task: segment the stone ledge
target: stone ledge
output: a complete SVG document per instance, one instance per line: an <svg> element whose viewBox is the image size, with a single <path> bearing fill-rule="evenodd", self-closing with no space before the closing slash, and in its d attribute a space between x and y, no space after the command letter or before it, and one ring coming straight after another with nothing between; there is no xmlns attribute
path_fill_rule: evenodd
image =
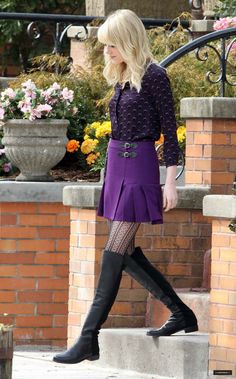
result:
<svg viewBox="0 0 236 379"><path fill-rule="evenodd" d="M236 218L236 196L232 195L208 195L204 197L203 202L203 215L208 216L210 216L220 218L227 218L229 219Z"/></svg>
<svg viewBox="0 0 236 379"><path fill-rule="evenodd" d="M59 202L63 202L64 205L69 206L83 208L96 208L98 204L102 187L102 178L100 182L53 182L26 182L4 181L0 182L0 202ZM210 188L202 186L179 186L177 188L179 199L177 208L202 209L202 203L204 196L210 193Z"/></svg>
<svg viewBox="0 0 236 379"><path fill-rule="evenodd" d="M68 186L68 182L26 182L4 181L0 181L0 202L62 202L63 198L63 187ZM77 187L84 186L84 182L82 183L70 183ZM91 182L92 183L87 183L87 186L91 186L95 184Z"/></svg>
<svg viewBox="0 0 236 379"><path fill-rule="evenodd" d="M63 204L74 207L85 208L96 208L98 204L99 199L101 190L101 185L95 185L91 186L85 185L79 187L71 185L73 186L68 186L63 189ZM201 187L193 186L189 187L177 187L179 199L177 207L178 208L202 209L202 203L203 197L209 193L209 187Z"/></svg>
<svg viewBox="0 0 236 379"><path fill-rule="evenodd" d="M180 105L180 114L182 118L189 119L200 119L204 118L209 119L207 118L213 119L211 118L218 119L236 119L236 99L227 97L223 98L224 97L196 97L194 98L185 98L181 100Z"/></svg>
<svg viewBox="0 0 236 379"><path fill-rule="evenodd" d="M170 337L153 338L145 336L148 329L144 328L120 328L112 329L102 329L99 338L101 349L100 359L94 363L94 366L108 368L112 367L118 370L126 369L128 370L132 369L139 373L151 374L160 379L191 379L207 379L208 363L208 334L195 332L186 335L182 332L176 334Z"/></svg>

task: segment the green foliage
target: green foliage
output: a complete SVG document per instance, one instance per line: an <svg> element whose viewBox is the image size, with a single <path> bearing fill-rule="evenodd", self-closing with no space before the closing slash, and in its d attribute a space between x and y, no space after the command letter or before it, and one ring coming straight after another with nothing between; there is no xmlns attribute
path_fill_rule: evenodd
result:
<svg viewBox="0 0 236 379"><path fill-rule="evenodd" d="M176 111L177 122L181 124L180 113L180 99L187 97L202 97L219 96L219 84L211 84L206 77L208 72L211 72L211 79L216 80L220 74L220 64L214 50L206 47L201 49L200 54L201 58L206 61L199 61L196 56L195 52L192 52L179 59L174 63L169 66L167 70L171 83ZM154 55L159 62L183 45L188 41L188 33L180 28L179 27L175 33L170 33L162 28L158 28L150 31L148 33L152 49ZM231 78L228 76L229 79L233 80L233 73L235 71L236 57L231 55L228 63L227 70L232 73ZM228 85L226 87L226 96L236 96L236 88ZM220 48L220 42L215 42L210 44L216 48Z"/></svg>
<svg viewBox="0 0 236 379"><path fill-rule="evenodd" d="M49 36L49 31L54 29L54 23L46 22L39 22L37 23L44 38L33 40L27 35L27 27L30 23L29 21L9 20L2 20L0 23L0 46L4 46L4 50L0 64L2 67L2 73L6 68L9 57L17 64L21 64L25 72L28 67L28 58L43 53L49 53L53 47L53 40L51 36ZM72 14L85 14L85 0L76 0L72 2L71 0L39 0L32 1L24 0L20 1L16 0L1 0L1 12L37 13Z"/></svg>
<svg viewBox="0 0 236 379"><path fill-rule="evenodd" d="M216 15L223 17L227 17L227 16L231 17L236 16L236 0L221 0L217 6L215 7L215 11Z"/></svg>

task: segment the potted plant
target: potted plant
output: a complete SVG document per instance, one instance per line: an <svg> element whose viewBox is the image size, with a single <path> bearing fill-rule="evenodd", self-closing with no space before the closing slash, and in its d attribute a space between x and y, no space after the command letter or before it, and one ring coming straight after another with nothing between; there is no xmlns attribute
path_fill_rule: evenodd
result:
<svg viewBox="0 0 236 379"><path fill-rule="evenodd" d="M5 154L12 164L20 169L20 173L15 180L21 181L49 181L53 180L48 171L57 164L62 159L66 152L67 134L67 130L69 122L66 118L77 112L73 99L74 92L66 87L62 88L56 82L47 88L37 88L33 81L29 79L16 89L8 88L1 92L0 97L0 118L4 123L3 127L4 137L1 141L5 147Z"/></svg>

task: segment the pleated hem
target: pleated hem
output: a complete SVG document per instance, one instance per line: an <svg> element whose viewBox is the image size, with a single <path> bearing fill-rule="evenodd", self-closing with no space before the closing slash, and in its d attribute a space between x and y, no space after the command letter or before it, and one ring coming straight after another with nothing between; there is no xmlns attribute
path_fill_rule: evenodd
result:
<svg viewBox="0 0 236 379"><path fill-rule="evenodd" d="M97 214L111 220L133 222L159 224L163 224L162 207L162 191L160 186L155 184L142 184L126 183L123 179L118 186L116 183L116 188L111 190L104 182Z"/></svg>

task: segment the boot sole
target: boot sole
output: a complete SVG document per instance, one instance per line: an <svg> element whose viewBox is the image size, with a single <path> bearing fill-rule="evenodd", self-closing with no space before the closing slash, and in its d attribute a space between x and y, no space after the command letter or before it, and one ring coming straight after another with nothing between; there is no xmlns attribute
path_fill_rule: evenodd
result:
<svg viewBox="0 0 236 379"><path fill-rule="evenodd" d="M77 360L76 359L68 361L60 360L60 358L53 357L53 361L57 363L68 364L74 364L79 363L85 360L94 361L99 359L99 355L95 355L91 356L87 356L82 358L83 359Z"/></svg>
<svg viewBox="0 0 236 379"><path fill-rule="evenodd" d="M185 333L189 333L193 332L198 331L198 325L194 325L186 328L182 328L178 330L176 330L171 333L166 333L166 335L163 331L163 333L159 333L158 331L149 331L145 334L148 336L157 337L166 336L170 336L181 331L184 331Z"/></svg>

